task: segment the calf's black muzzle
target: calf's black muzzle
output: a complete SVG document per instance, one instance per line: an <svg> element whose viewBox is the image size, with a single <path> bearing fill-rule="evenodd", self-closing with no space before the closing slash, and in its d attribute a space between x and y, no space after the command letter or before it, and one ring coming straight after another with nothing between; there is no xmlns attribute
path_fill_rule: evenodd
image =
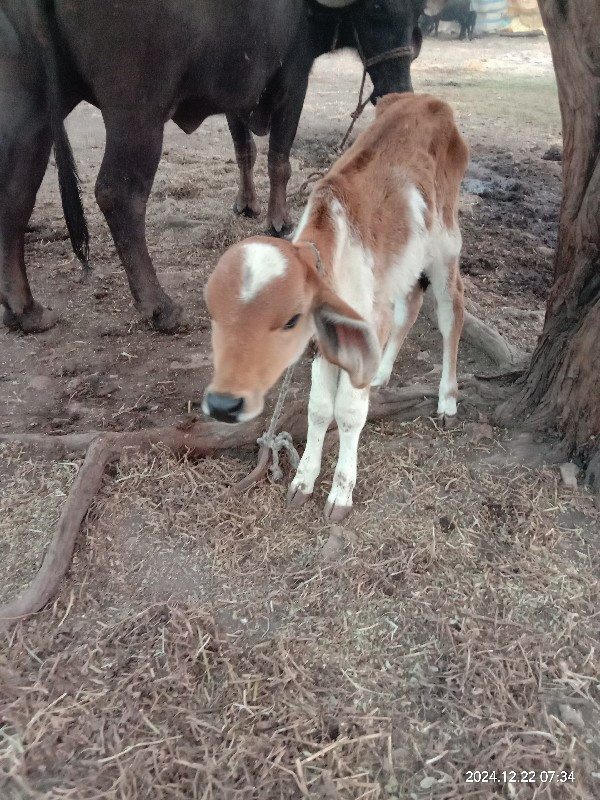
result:
<svg viewBox="0 0 600 800"><path fill-rule="evenodd" d="M202 411L218 421L228 423L237 423L239 415L242 410L245 399L226 394L212 393L208 393L205 398Z"/></svg>

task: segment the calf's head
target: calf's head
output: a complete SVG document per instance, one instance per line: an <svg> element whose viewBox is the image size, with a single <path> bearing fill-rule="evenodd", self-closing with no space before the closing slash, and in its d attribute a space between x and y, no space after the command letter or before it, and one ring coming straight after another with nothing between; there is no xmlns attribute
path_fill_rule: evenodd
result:
<svg viewBox="0 0 600 800"><path fill-rule="evenodd" d="M378 340L370 325L332 290L317 269L317 256L309 246L265 237L253 237L229 248L220 259L206 286L206 300L212 323L213 378L204 395L203 412L223 422L245 422L263 411L265 395L281 376L285 369L299 358L312 337L316 336L321 351L328 360L346 370L355 387L368 386L379 364L380 352Z"/></svg>

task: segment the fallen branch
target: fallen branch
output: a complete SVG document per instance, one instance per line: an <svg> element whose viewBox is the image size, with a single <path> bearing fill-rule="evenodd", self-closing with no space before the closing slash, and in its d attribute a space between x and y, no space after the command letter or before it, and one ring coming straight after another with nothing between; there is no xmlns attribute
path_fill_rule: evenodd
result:
<svg viewBox="0 0 600 800"><path fill-rule="evenodd" d="M220 423L193 421L182 427L166 427L133 432L76 434L49 436L37 434L13 434L0 436L0 441L35 446L53 455L87 451L84 461L70 491L57 526L38 573L20 598L0 607L0 630L5 629L24 617L40 610L55 596L71 562L79 528L100 488L106 466L131 447L144 449L158 444L176 453L185 453L198 457L208 457L219 451L254 446L268 423L268 415L248 423L235 426ZM380 389L372 393L368 420L394 416L404 421L434 414L438 391L437 385L425 384L393 389ZM297 439L305 439L307 428L307 409L305 401L295 401L280 418L280 427ZM249 476L232 488L238 492L243 491L262 478L268 469L270 451L265 447L257 466Z"/></svg>

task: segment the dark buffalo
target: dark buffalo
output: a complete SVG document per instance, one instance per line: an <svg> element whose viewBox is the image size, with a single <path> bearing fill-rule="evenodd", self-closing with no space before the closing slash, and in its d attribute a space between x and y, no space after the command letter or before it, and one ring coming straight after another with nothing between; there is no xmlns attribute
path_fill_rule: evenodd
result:
<svg viewBox="0 0 600 800"><path fill-rule="evenodd" d="M470 41L472 39L477 17L477 13L471 9L471 0L448 0L444 5L441 11L434 15L430 15L423 13L419 23L423 33L428 34L434 32L436 37L438 35L439 21L452 22L457 21L460 25L460 30L459 39L463 40L467 34Z"/></svg>
<svg viewBox="0 0 600 800"><path fill-rule="evenodd" d="M65 217L73 248L85 267L88 253L88 234L79 194L77 173L62 119L80 102L86 100L101 109L106 129L106 147L96 186L96 199L108 223L138 310L163 331L177 326L181 311L161 288L145 242L146 204L161 155L164 124L170 119L190 134L211 114L227 113L241 176L236 211L253 214L258 212L252 174L256 152L251 133L270 134L269 151L270 198L269 221L279 233L289 225L285 191L290 174L289 156L304 101L310 69L316 57L338 47L357 48L374 85L373 102L382 94L411 90L410 63L420 50L421 34L417 24L423 0L82 0L0 0L0 300L5 307L4 322L23 331L41 331L53 325L57 315L32 299L24 262L24 233L54 144Z"/></svg>

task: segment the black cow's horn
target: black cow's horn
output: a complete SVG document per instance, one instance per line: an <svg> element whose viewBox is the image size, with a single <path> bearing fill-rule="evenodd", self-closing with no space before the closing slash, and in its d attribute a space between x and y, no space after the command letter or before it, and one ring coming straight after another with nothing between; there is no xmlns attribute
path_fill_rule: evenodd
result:
<svg viewBox="0 0 600 800"><path fill-rule="evenodd" d="M351 5L358 0L315 0L319 4L331 8L342 8Z"/></svg>

